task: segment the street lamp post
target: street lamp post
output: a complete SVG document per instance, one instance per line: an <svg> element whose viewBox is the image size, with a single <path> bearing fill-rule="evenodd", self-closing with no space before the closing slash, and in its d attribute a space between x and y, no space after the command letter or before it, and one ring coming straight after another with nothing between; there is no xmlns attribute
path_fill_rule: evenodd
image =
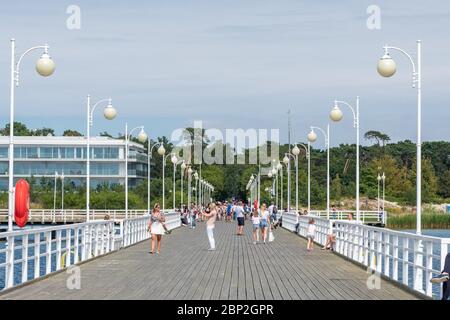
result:
<svg viewBox="0 0 450 320"><path fill-rule="evenodd" d="M385 214L386 216L385 207L385 181L386 177L384 171L381 177L382 181L382 212L384 219L384 221L382 222L386 223L386 219Z"/></svg>
<svg viewBox="0 0 450 320"><path fill-rule="evenodd" d="M140 129L140 131L138 135L138 139L141 143L145 143L147 141L148 137L144 130L144 126L139 126L134 128L128 132L128 125L126 122L125 135L125 145L126 143L125 150L125 212L126 220L128 217L128 169L129 145L129 141L133 132L136 130Z"/></svg>
<svg viewBox="0 0 450 320"><path fill-rule="evenodd" d="M329 123L327 126L327 130L326 132L322 129L319 127L311 126L311 130L307 137L309 142L314 143L317 139L317 135L314 130L315 129L321 131L324 136L325 140L325 144L327 151L327 219L329 219L330 203L330 147L329 149L330 142L329 127Z"/></svg>
<svg viewBox="0 0 450 320"><path fill-rule="evenodd" d="M277 169L280 173L280 209L282 213L283 211L283 167L281 163L279 162L278 161L277 168Z"/></svg>
<svg viewBox="0 0 450 320"><path fill-rule="evenodd" d="M56 205L57 187L57 183L58 173L59 172L55 171L54 176L54 192L53 199L54 201L53 212L52 222L54 225L55 221L56 209Z"/></svg>
<svg viewBox="0 0 450 320"><path fill-rule="evenodd" d="M359 105L359 95L356 99L356 110L348 103L344 101L335 100L334 107L330 113L331 120L335 121L339 121L343 118L343 114L339 107L340 104L349 107L353 114L353 125L356 130L356 215L357 221L360 221L360 163L359 165L360 158L359 153L360 147L359 149L360 141L360 129L359 131L360 126Z"/></svg>
<svg viewBox="0 0 450 320"><path fill-rule="evenodd" d="M299 207L298 202L299 204L298 197L298 185L299 181L298 172L298 157L300 153L300 148L299 150L298 145L305 149L308 162L308 213L310 210L310 161L309 146L309 142L307 148L303 143L299 143L293 146L295 147L292 150L293 155L295 156L296 164L296 210L298 214Z"/></svg>
<svg viewBox="0 0 450 320"><path fill-rule="evenodd" d="M176 181L176 167L178 160L178 159L174 153L172 153L171 161L173 165L173 209L175 212L176 204L176 195L175 197L176 187L175 185Z"/></svg>
<svg viewBox="0 0 450 320"><path fill-rule="evenodd" d="M378 172L377 179L377 212L379 215L380 211L380 187L381 177L379 173Z"/></svg>
<svg viewBox="0 0 450 320"><path fill-rule="evenodd" d="M180 208L182 204L183 205L183 200L184 187L183 189L184 174L187 167L187 166L184 160L183 160L180 166L181 171L180 169L181 188L180 206Z"/></svg>
<svg viewBox="0 0 450 320"><path fill-rule="evenodd" d="M15 92L15 87L19 87L20 64L24 56L30 52L36 50L43 50L43 53L36 63L36 71L42 76L46 77L52 75L55 69L55 64L48 53L49 46L47 45L31 47L22 54L16 62L15 45L15 39L11 39L11 57L10 90L10 103L9 144L9 148L8 187L9 194L8 195L8 232L13 230L14 200L14 122Z"/></svg>
<svg viewBox="0 0 450 320"><path fill-rule="evenodd" d="M147 210L149 215L151 211L151 163L153 148L157 146L160 148L163 146L162 142L158 142L154 144L154 145L150 147L151 139L148 139L148 150L147 162L148 166L147 171L147 194L148 192L147 201ZM159 150L158 148L158 152L159 154Z"/></svg>
<svg viewBox="0 0 450 320"><path fill-rule="evenodd" d="M412 87L417 89L417 120L416 167L416 235L422 235L421 216L421 189L422 181L421 158L421 110L422 106L421 89L422 76L421 71L421 41L417 39L417 61L415 62L412 57L404 50L398 47L384 46L385 53L379 61L377 66L377 70L382 77L391 77L396 71L396 64L389 54L389 50L394 50L403 53L410 61L412 68ZM415 281L415 289L421 291L422 291L423 271L415 269L414 275ZM416 256L415 263L420 266L423 262L423 255L421 254L423 251L423 242L418 240L417 247L418 254Z"/></svg>
<svg viewBox="0 0 450 320"><path fill-rule="evenodd" d="M291 195L291 182L290 161L291 158L295 158L293 159L296 160L296 169L298 166L298 159L297 157L290 153L285 153L285 157L283 158L283 162L286 164L287 168L287 176L288 180L287 193L287 211L290 212L291 206L290 207ZM297 199L297 207L296 209L298 214L298 197ZM297 185L296 193L298 193L298 182ZM298 169L297 171L297 183L298 181Z"/></svg>
<svg viewBox="0 0 450 320"><path fill-rule="evenodd" d="M104 116L107 120L112 120L116 117L117 113L116 109L112 105L112 98L104 99L100 100L91 107L91 99L90 95L87 95L87 119L86 150L87 154L86 155L86 221L90 221L90 158L91 154L90 149L90 129L93 125L93 114L96 107L102 103L108 102L103 112Z"/></svg>
<svg viewBox="0 0 450 320"><path fill-rule="evenodd" d="M384 77L391 77L396 71L396 64L389 54L389 50L395 50L404 54L409 60L412 66L412 87L417 89L417 141L416 145L417 149L416 154L417 167L416 178L416 234L421 235L421 182L422 178L421 165L421 95L421 84L422 80L421 73L421 41L417 39L417 61L415 63L412 57L407 52L400 48L389 46L384 46L385 53L378 63L377 69L380 75Z"/></svg>

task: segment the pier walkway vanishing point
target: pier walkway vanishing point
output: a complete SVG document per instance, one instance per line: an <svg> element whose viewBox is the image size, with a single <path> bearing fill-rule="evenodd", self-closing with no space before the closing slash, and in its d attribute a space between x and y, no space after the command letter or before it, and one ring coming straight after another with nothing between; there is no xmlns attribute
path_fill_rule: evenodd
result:
<svg viewBox="0 0 450 320"><path fill-rule="evenodd" d="M81 274L81 289L68 289L66 283L71 274L63 271L3 292L0 299L203 299L388 299L416 299L417 296L399 287L393 282L381 279L379 289L369 289L367 284L370 274L363 268L333 253L322 251L318 245L311 254L306 251L306 241L297 235L282 228L274 229L275 241L267 244L253 244L251 234L251 224L246 222L244 236L236 236L236 223L216 222L215 232L217 251L208 251L208 242L204 223L199 223L197 228L179 227L169 235L163 236L162 251L160 255L150 255L150 240L145 240L91 260L79 265Z"/></svg>

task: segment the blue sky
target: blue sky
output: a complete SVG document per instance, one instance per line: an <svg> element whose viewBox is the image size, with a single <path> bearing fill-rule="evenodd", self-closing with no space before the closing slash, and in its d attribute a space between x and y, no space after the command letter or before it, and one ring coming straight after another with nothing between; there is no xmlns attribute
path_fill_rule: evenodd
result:
<svg viewBox="0 0 450 320"><path fill-rule="evenodd" d="M0 125L4 125L9 119L9 96L10 38L14 37L19 51L48 42L57 67L54 76L43 79L34 72L34 63L39 54L28 55L21 66L21 85L16 92L16 121L23 121L31 127L54 127L60 135L67 127L85 133L86 112L85 104L86 94L91 94L94 100L111 96L120 115L112 122L102 119L100 110L96 112L93 133L105 130L114 134L124 131L125 121L131 126L144 125L151 136L170 135L173 129L193 125L193 120L203 120L206 127L224 128L279 128L282 141L287 141L287 110L291 108L294 140L304 140L310 125L325 126L335 97L353 103L357 94L361 99L361 132L379 130L390 135L393 140L416 139L416 91L411 88L411 68L405 57L392 53L398 65L397 75L389 79L381 78L376 72L376 64L385 43L403 48L415 56L417 38L423 41L423 140L450 140L450 45L447 37L450 32L450 2L443 0L426 4L422 1L291 1L287 0L169 1L43 1L1 1L0 9ZM345 110L345 121L331 126L331 145L355 142L350 111ZM367 7L373 3L381 8L381 30L370 30L366 27ZM72 4L81 7L81 30L66 29L67 7Z"/></svg>

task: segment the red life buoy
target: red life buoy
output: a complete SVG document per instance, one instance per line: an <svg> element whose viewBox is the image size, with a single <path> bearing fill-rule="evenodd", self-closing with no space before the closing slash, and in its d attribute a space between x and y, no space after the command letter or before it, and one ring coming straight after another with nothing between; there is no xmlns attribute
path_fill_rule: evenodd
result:
<svg viewBox="0 0 450 320"><path fill-rule="evenodd" d="M14 214L15 222L21 229L25 226L28 220L29 212L29 199L30 201L29 185L27 181L21 178L16 184L15 189L15 207Z"/></svg>

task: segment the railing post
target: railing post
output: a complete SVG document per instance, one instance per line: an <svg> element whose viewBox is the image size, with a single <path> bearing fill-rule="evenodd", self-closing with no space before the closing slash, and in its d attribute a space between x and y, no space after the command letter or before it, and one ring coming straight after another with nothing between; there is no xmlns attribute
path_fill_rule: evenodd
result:
<svg viewBox="0 0 450 320"><path fill-rule="evenodd" d="M403 245L403 251L402 255L403 257L402 276L403 279L402 280L403 284L408 285L408 270L409 250L409 240L408 238L404 238L402 239Z"/></svg>
<svg viewBox="0 0 450 320"><path fill-rule="evenodd" d="M377 241L376 248L376 254L377 258L376 265L376 271L379 273L383 272L382 271L382 235L381 231L377 231L376 233L377 237L376 236Z"/></svg>
<svg viewBox="0 0 450 320"><path fill-rule="evenodd" d="M85 239L87 246L87 250L86 254L87 254L86 258L89 259L92 257L92 249L93 245L92 240L93 237L92 232L92 226L91 224L87 224L85 230Z"/></svg>
<svg viewBox="0 0 450 320"><path fill-rule="evenodd" d="M385 232L387 233L383 233L384 235L383 239L384 241L385 248L384 253L384 274L389 277L390 273L390 253L392 245L389 233Z"/></svg>
<svg viewBox="0 0 450 320"><path fill-rule="evenodd" d="M6 259L5 278L5 287L8 288L12 287L14 284L14 259L15 259L14 255L15 245L14 240L15 240L14 236L8 236L7 241L7 255Z"/></svg>
<svg viewBox="0 0 450 320"><path fill-rule="evenodd" d="M45 233L46 245L46 263L45 274L49 274L51 271L51 241L52 233L53 232L49 231Z"/></svg>
<svg viewBox="0 0 450 320"><path fill-rule="evenodd" d="M80 238L79 240L80 232L80 228L76 227L74 229L74 264L78 263L80 258ZM84 248L83 239L84 237L82 235L82 245L81 243L82 248L81 255L82 255L81 259L83 260L83 256ZM81 230L83 230L83 227L81 227Z"/></svg>
<svg viewBox="0 0 450 320"><path fill-rule="evenodd" d="M62 267L67 267L71 265L71 234L72 230L73 229L70 228L66 229L66 252L65 265Z"/></svg>
<svg viewBox="0 0 450 320"><path fill-rule="evenodd" d="M38 278L40 275L40 255L41 251L40 248L41 247L40 242L41 233L40 232L36 232L34 235L34 278Z"/></svg>
<svg viewBox="0 0 450 320"><path fill-rule="evenodd" d="M433 252L433 246L432 242L428 241L425 244L425 291L426 295L432 297L432 285L430 281L433 275L432 273L433 265L433 256L432 258Z"/></svg>
<svg viewBox="0 0 450 320"><path fill-rule="evenodd" d="M61 268L61 256L62 258L61 249L61 230L57 230L56 233L56 270L62 269Z"/></svg>
<svg viewBox="0 0 450 320"><path fill-rule="evenodd" d="M394 234L393 239L393 279L397 281L398 281L398 275L399 267L398 269L399 263L399 238L396 234L395 236Z"/></svg>
<svg viewBox="0 0 450 320"><path fill-rule="evenodd" d="M370 254L370 234L369 230L365 229L363 230L364 238L364 265L369 267L370 266L369 262Z"/></svg>
<svg viewBox="0 0 450 320"><path fill-rule="evenodd" d="M27 281L28 279L28 234L26 234L22 236L22 283Z"/></svg>

